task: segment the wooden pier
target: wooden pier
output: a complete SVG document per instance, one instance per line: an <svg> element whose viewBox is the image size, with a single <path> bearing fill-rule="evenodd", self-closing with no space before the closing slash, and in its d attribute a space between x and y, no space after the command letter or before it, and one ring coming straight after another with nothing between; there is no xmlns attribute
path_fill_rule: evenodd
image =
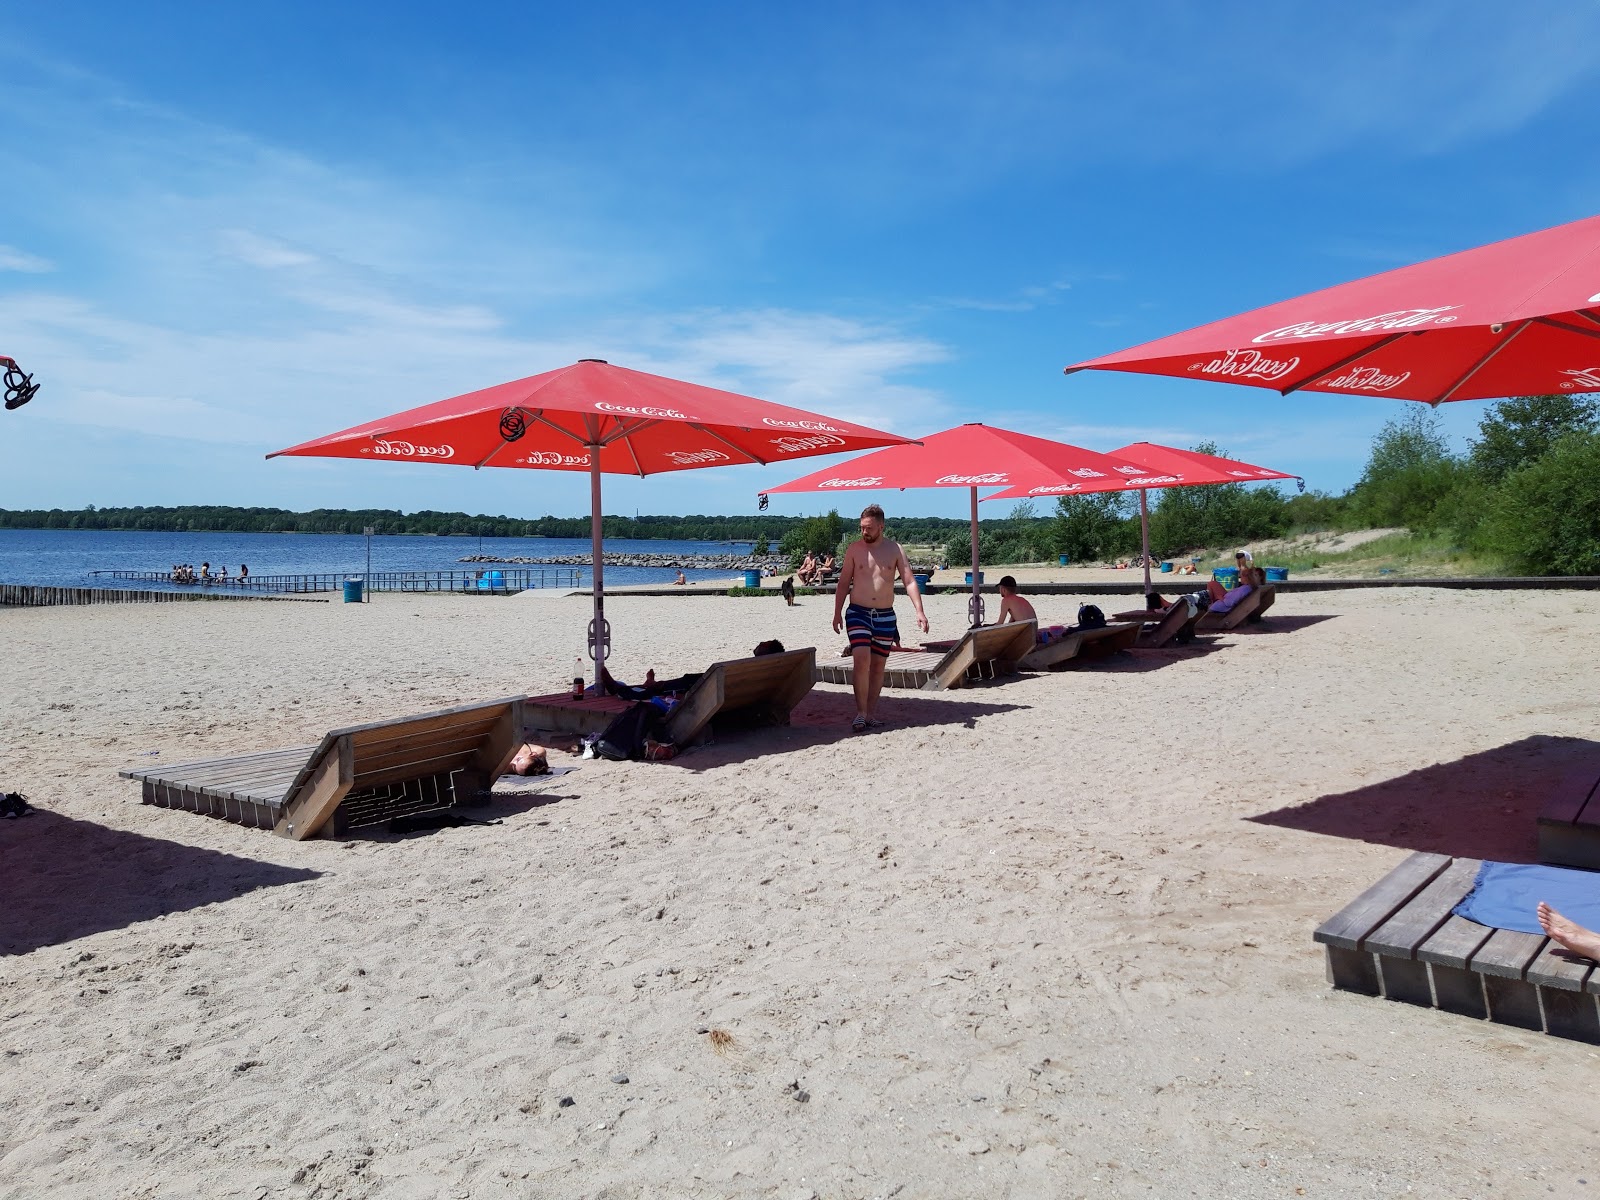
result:
<svg viewBox="0 0 1600 1200"><path fill-rule="evenodd" d="M477 568L470 570L434 571L382 571L365 575L359 572L256 575L178 582L167 572L103 570L90 574L118 581L157 584L187 592L191 590L252 593L310 593L339 591L346 580L364 579L368 592L442 592L505 595L536 588L582 588L581 570L574 567Z"/></svg>

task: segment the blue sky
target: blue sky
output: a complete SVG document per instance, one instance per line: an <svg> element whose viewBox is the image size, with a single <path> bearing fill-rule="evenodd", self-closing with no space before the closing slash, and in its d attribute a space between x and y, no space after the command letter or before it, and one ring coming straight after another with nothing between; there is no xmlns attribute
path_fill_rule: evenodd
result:
<svg viewBox="0 0 1600 1200"><path fill-rule="evenodd" d="M587 512L586 480L558 473L263 458L266 452L384 414L591 356L818 410L914 436L978 419L1104 450L1140 438L1188 446L1203 439L1336 492L1358 477L1372 435L1402 404L1100 373L1062 377L1062 366L1322 286L1600 212L1600 2L1346 4L818 3L802 6L520 5L65 3L12 8L0 58L0 345L44 385L32 405L0 416L0 507L189 503L430 508L531 515ZM605 480L608 512L748 512L758 489L805 472L791 464ZM925 491L889 499L899 512L961 515L965 497ZM1443 407L1452 435L1471 436L1482 404ZM785 496L772 512L817 512L824 497Z"/></svg>

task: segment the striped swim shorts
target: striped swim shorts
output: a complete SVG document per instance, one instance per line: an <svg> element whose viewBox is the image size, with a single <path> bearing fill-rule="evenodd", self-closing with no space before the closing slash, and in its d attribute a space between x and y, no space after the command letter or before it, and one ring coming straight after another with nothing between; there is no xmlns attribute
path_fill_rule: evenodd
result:
<svg viewBox="0 0 1600 1200"><path fill-rule="evenodd" d="M852 603L847 606L845 613L845 627L851 650L870 649L871 653L880 657L888 657L891 649L900 643L896 617L892 607L876 609Z"/></svg>

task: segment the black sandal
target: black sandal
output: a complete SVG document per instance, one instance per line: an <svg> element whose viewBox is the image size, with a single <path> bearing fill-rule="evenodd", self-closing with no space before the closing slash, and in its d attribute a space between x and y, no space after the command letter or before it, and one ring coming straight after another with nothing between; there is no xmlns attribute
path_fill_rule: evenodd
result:
<svg viewBox="0 0 1600 1200"><path fill-rule="evenodd" d="M13 792L0 797L0 818L9 819L14 819L26 816L35 811L22 794Z"/></svg>

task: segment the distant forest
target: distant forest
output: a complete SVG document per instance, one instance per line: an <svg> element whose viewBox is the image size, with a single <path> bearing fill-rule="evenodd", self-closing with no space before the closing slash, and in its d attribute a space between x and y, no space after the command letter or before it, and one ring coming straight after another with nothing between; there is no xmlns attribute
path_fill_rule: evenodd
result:
<svg viewBox="0 0 1600 1200"><path fill-rule="evenodd" d="M0 528L115 530L174 532L235 532L359 534L369 525L380 535L589 538L589 517L560 518L551 516L525 519L498 515L473 515L460 512L318 509L303 513L274 508L210 506L174 506L98 507L90 505L80 510L0 510ZM723 541L778 542L810 518L762 515L604 516L605 538ZM893 532L899 539L920 544L945 543L955 532L969 529L968 520L931 517L894 520ZM996 529L1008 522L994 521Z"/></svg>

